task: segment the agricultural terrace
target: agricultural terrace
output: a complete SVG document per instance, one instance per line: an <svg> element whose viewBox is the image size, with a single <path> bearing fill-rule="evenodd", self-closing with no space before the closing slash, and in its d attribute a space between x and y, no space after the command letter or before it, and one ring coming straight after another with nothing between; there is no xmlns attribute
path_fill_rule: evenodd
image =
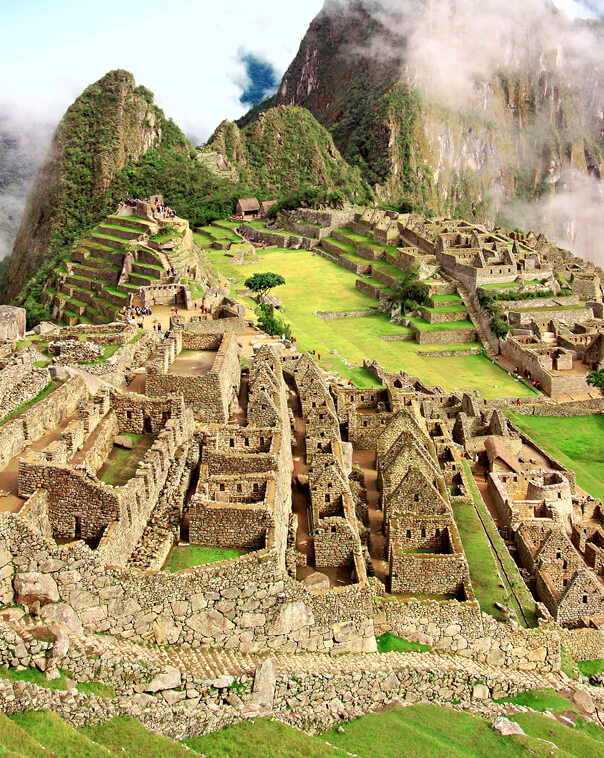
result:
<svg viewBox="0 0 604 758"><path fill-rule="evenodd" d="M604 499L604 415L565 417L533 416L509 413L509 417L517 427L527 434L555 458L576 472L577 484L595 498Z"/></svg>
<svg viewBox="0 0 604 758"><path fill-rule="evenodd" d="M242 290L244 280L256 272L272 271L281 274L287 283L273 292L282 300L284 317L290 322L299 347L303 351L314 349L320 356L323 367L337 372L360 387L376 386L376 380L362 367L364 358L378 360L387 371L396 372L402 369L428 383L442 386L445 391L478 389L484 398L525 396L531 394L531 390L517 381L482 355L442 357L426 356L426 352L431 353L481 347L477 342L419 346L415 341L385 341L380 337L410 335L411 329L391 323L386 315L376 313L367 316L351 318L321 319L314 312L364 311L376 308L376 300L360 292L355 286L356 274L309 251L274 248L257 252L262 262L234 267L223 250L207 251L207 258L221 275L232 283L231 293L251 309L255 308L252 299L237 296L237 290ZM355 366L345 365L344 360Z"/></svg>

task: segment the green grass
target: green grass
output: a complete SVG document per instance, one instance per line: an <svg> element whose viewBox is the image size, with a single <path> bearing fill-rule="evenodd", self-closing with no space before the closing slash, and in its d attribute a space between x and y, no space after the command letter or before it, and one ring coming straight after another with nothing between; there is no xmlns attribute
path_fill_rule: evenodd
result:
<svg viewBox="0 0 604 758"><path fill-rule="evenodd" d="M48 385L32 399L24 403L16 409L4 417L0 422L0 426L15 418L17 416L22 413L36 403L47 397L57 385L58 383L54 381L50 381Z"/></svg>
<svg viewBox="0 0 604 758"><path fill-rule="evenodd" d="M484 530L490 539L491 544L504 571L499 570L501 578L505 585L507 592L507 604L512 606L516 612L519 622L531 627L536 627L538 623L535 608L535 602L520 574L518 569L496 527L473 477L467 460L463 458L462 462L479 519Z"/></svg>
<svg viewBox="0 0 604 758"><path fill-rule="evenodd" d="M138 758L190 758L198 754L165 737L149 731L133 718L129 717L121 717L112 719L104 723L83 728L78 731L84 738L104 746L110 750L112 755L136 756Z"/></svg>
<svg viewBox="0 0 604 758"><path fill-rule="evenodd" d="M575 471L578 485L596 498L604 499L604 414L563 418L515 414L511 412L508 415L516 426L531 437L536 443L569 468Z"/></svg>
<svg viewBox="0 0 604 758"><path fill-rule="evenodd" d="M51 758L51 754L44 749L37 741L12 720L2 713L0 713L0 751L0 756L4 756L14 758Z"/></svg>
<svg viewBox="0 0 604 758"><path fill-rule="evenodd" d="M307 735L279 722L262 719L256 719L223 728L217 732L183 741L186 745L209 758L328 758L345 755L344 753L329 746L319 738Z"/></svg>
<svg viewBox="0 0 604 758"><path fill-rule="evenodd" d="M100 746L95 744L53 713L48 711L35 712L29 711L10 716L11 720L35 740L49 750L51 755L73 758L107 758L107 751Z"/></svg>
<svg viewBox="0 0 604 758"><path fill-rule="evenodd" d="M594 660L582 661L577 661L576 663L579 669L584 676L589 677L593 676L600 673L604 673L604 659L592 659Z"/></svg>
<svg viewBox="0 0 604 758"><path fill-rule="evenodd" d="M386 371L397 372L402 369L430 384L438 384L448 391L458 388L480 390L483 397L514 397L532 395L532 389L522 386L500 368L481 355L441 358L423 357L422 352L459 350L480 347L477 342L419 346L416 342L385 342L379 336L402 334L409 331L389 321L388 315L380 314L350 319L323 320L314 315L313 311L336 312L371 309L377 302L355 288L356 274L306 250L271 249L258 252L262 263L243 267L233 266L222 251L213 250L207 254L207 260L225 277L232 280L232 291L243 288L243 281L256 272L272 271L284 275L287 284L274 290L283 302L282 316L290 322L300 351L315 349L321 356L322 366L352 380L359 387L375 387L378 383L362 366L364 359L379 360ZM338 356L330 353L335 349L344 358L360 368L348 368ZM239 298L240 302L251 305L249 299Z"/></svg>
<svg viewBox="0 0 604 758"><path fill-rule="evenodd" d="M167 568L171 572L175 572L201 565L234 559L239 557L247 552L246 550L193 545L188 545L175 547L170 556Z"/></svg>
<svg viewBox="0 0 604 758"><path fill-rule="evenodd" d="M389 632L387 632L376 638L379 653L394 652L427 652L431 650L430 646L408 640Z"/></svg>
<svg viewBox="0 0 604 758"><path fill-rule="evenodd" d="M549 710L553 713L558 713L567 711L578 712L578 710L572 702L554 690L544 689L537 689L524 692L513 696L509 696L496 700L497 703L511 703L527 707L533 710L542 712Z"/></svg>
<svg viewBox="0 0 604 758"><path fill-rule="evenodd" d="M462 303L462 297L457 293L454 293L449 295L440 294L432 295L430 298L431 301L436 303L443 302L450 302L454 301Z"/></svg>
<svg viewBox="0 0 604 758"><path fill-rule="evenodd" d="M133 441L135 447L131 450L114 446L110 452L106 462L101 469L98 475L100 480L108 484L115 486L122 486L134 475L139 463L153 443L155 437L148 434L141 435L131 434L127 434Z"/></svg>
<svg viewBox="0 0 604 758"><path fill-rule="evenodd" d="M7 679L12 682L20 681L29 682L43 688L55 690L66 690L67 686L65 682L65 677L63 674L58 678L50 681L46 678L45 674L37 669L26 669L21 671L11 668L2 666L0 669L0 678Z"/></svg>
<svg viewBox="0 0 604 758"><path fill-rule="evenodd" d="M466 319L458 321L431 324L421 318L410 318L409 322L421 332L460 330L474 330L475 328L472 322Z"/></svg>
<svg viewBox="0 0 604 758"><path fill-rule="evenodd" d="M601 758L604 750L604 730L580 722L575 728L571 728L555 720L536 713L516 713L512 719L521 725L524 731L532 737L554 743L559 748L551 754L559 757L570 755L580 758Z"/></svg>
<svg viewBox="0 0 604 758"><path fill-rule="evenodd" d="M496 755L500 758L510 758L518 756L544 756L555 755L561 758L571 755L581 756L580 752L552 752L551 746L535 740L532 736L520 736L504 737L492 729L489 721L474 715L432 705L416 705L366 715L343 726L342 734L335 727L321 736L332 744L364 758L434 758L441 755L450 758L473 758ZM542 722L547 718L535 713L535 730L544 728ZM567 731L570 740L575 731L567 727L561 727Z"/></svg>
<svg viewBox="0 0 604 758"><path fill-rule="evenodd" d="M480 605L482 611L491 615L498 620L504 620L505 614L494 606L496 602L507 605L509 602L508 593L502 583L496 562L480 520L474 507L463 504L453 504L454 517L460 534L469 566L471 580L475 595Z"/></svg>
<svg viewBox="0 0 604 758"><path fill-rule="evenodd" d="M422 306L425 310L431 313L467 313L466 305L460 304L450 304L452 305L437 306L433 307L429 306Z"/></svg>

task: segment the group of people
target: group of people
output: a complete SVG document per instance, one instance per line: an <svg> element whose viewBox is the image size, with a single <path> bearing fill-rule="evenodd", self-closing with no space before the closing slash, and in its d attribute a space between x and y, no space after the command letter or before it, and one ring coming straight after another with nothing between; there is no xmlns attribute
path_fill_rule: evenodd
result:
<svg viewBox="0 0 604 758"><path fill-rule="evenodd" d="M152 315L152 309L149 305L148 307L132 306L128 307L124 306L119 310L119 316L131 322L138 318Z"/></svg>
<svg viewBox="0 0 604 758"><path fill-rule="evenodd" d="M153 218L155 219L159 218L172 220L177 217L175 211L168 206L161 204L155 199L152 210ZM124 201L120 201L118 207L118 211L124 207L136 208L138 202L150 203L152 201L148 198L142 198L132 197Z"/></svg>
<svg viewBox="0 0 604 758"><path fill-rule="evenodd" d="M541 386L538 380L533 379L530 370L526 369L524 373L526 380L529 381L534 388L539 391L541 390ZM513 373L517 376L520 376L520 371L518 366L516 366Z"/></svg>

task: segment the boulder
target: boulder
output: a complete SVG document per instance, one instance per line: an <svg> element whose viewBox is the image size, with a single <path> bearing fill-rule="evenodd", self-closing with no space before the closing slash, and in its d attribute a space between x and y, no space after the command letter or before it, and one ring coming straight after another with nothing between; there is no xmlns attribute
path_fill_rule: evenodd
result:
<svg viewBox="0 0 604 758"><path fill-rule="evenodd" d="M520 735L525 735L525 733L519 724L508 719L502 716L498 716L492 723L492 728L503 736Z"/></svg>
<svg viewBox="0 0 604 758"><path fill-rule="evenodd" d="M66 603L61 602L47 605L41 610L40 616L42 621L48 624L57 624L65 627L74 634L79 636L83 635L83 629L81 621L71 606Z"/></svg>
<svg viewBox="0 0 604 758"><path fill-rule="evenodd" d="M224 675L219 677L211 682L212 686L218 689L222 689L229 688L233 685L234 681L234 676L230 675Z"/></svg>
<svg viewBox="0 0 604 758"><path fill-rule="evenodd" d="M134 444L132 438L128 435L120 435L115 437L113 441L114 445L121 447L125 449L134 449Z"/></svg>
<svg viewBox="0 0 604 758"><path fill-rule="evenodd" d="M296 481L300 488L303 488L309 485L309 479L308 475L302 474L298 474L296 477Z"/></svg>
<svg viewBox="0 0 604 758"><path fill-rule="evenodd" d="M180 671L177 668L169 667L162 672L153 677L144 689L145 692L158 692L164 690L176 689L180 686L182 680Z"/></svg>
<svg viewBox="0 0 604 758"><path fill-rule="evenodd" d="M31 605L38 602L40 606L59 601L59 595L57 585L54 579L48 575L34 572L16 574L13 584L15 590L16 602L20 604Z"/></svg>
<svg viewBox="0 0 604 758"><path fill-rule="evenodd" d="M301 601L294 601L284 605L279 612L276 619L269 629L269 634L276 635L287 635L296 630L306 626L310 626L314 625L314 616L312 610Z"/></svg>
<svg viewBox="0 0 604 758"><path fill-rule="evenodd" d="M472 700L485 700L490 697L490 693L489 689L486 685L482 684L476 684L473 689L472 696Z"/></svg>
<svg viewBox="0 0 604 758"><path fill-rule="evenodd" d="M34 332L39 335L46 335L51 334L58 331L58 326L51 322L45 321L41 321L38 325L34 327Z"/></svg>
<svg viewBox="0 0 604 758"><path fill-rule="evenodd" d="M266 658L256 667L251 701L253 706L265 712L272 710L276 685L276 667L274 658Z"/></svg>
<svg viewBox="0 0 604 758"><path fill-rule="evenodd" d="M234 628L234 624L220 612L210 608L194 614L186 621L187 625L196 632L206 637L213 637L218 636L231 629Z"/></svg>
<svg viewBox="0 0 604 758"><path fill-rule="evenodd" d="M578 707L589 714L594 713L595 709L595 705L591 696L586 690L577 690L573 695L573 700Z"/></svg>

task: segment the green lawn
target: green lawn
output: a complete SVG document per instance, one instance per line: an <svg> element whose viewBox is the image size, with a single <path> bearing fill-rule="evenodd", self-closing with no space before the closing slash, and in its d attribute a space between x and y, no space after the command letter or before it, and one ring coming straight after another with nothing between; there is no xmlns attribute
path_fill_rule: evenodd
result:
<svg viewBox="0 0 604 758"><path fill-rule="evenodd" d="M408 640L389 632L387 632L376 638L379 653L393 652L426 652L431 650L430 646Z"/></svg>
<svg viewBox="0 0 604 758"><path fill-rule="evenodd" d="M528 691L512 696L505 697L495 701L499 703L511 703L527 707L533 710L542 712L549 710L554 713L558 713L567 711L578 712L578 710L572 702L554 690L544 689L537 689Z"/></svg>
<svg viewBox="0 0 604 758"><path fill-rule="evenodd" d="M490 721L474 715L432 705L416 705L367 715L343 725L343 733L334 728L322 735L329 743L347 750L351 754L365 758L436 758L441 755L450 758L474 758L496 755L500 758L510 758L518 756L555 756L562 758L572 755L579 757L597 755L589 750L599 744L590 737L584 737L584 744L572 746L575 729L559 725L564 738L564 750L552 750L552 746L533 738L541 735L548 727L550 719L539 714L519 714L535 717L525 730L528 736L504 737L491 728ZM556 739L551 740L560 747L560 742ZM520 721L514 714L513 720Z"/></svg>
<svg viewBox="0 0 604 758"><path fill-rule="evenodd" d="M88 739L103 746L111 751L111 755L121 755L139 758L190 758L198 754L183 746L165 737L154 733L144 728L138 721L130 717L121 717L112 719L102 724L86 727L79 730L79 734Z"/></svg>
<svg viewBox="0 0 604 758"><path fill-rule="evenodd" d="M148 434L139 435L133 434L125 434L133 440L134 448L130 450L125 448L114 446L110 452L107 460L98 473L99 479L104 482L116 486L123 486L134 475L139 463L156 438L152 435Z"/></svg>
<svg viewBox="0 0 604 758"><path fill-rule="evenodd" d="M440 358L423 357L421 352L432 351L438 352L481 347L477 342L419 346L416 342L383 341L379 336L403 334L409 331L391 322L384 313L350 319L323 320L314 315L312 311L339 312L350 310L366 310L376 306L376 301L355 288L356 274L306 250L270 249L258 252L262 263L241 267L233 266L221 250L208 252L207 258L221 274L232 281L233 290L243 288L243 281L254 273L270 271L282 274L287 284L274 290L283 302L283 316L290 322L300 350L315 349L320 356L323 367L336 371L360 387L376 386L376 380L362 368L363 359L378 359L386 371L397 372L402 369L428 383L441 385L447 392L456 388L480 390L483 397L518 397L532 394L532 390L522 385L481 355ZM360 367L350 369L330 350L337 350L340 356ZM238 298L250 307L252 301Z"/></svg>
<svg viewBox="0 0 604 758"><path fill-rule="evenodd" d="M319 738L307 735L279 722L266 719L256 719L223 728L217 732L184 741L184 744L208 758L336 758L336 756L345 756L343 752L328 745Z"/></svg>
<svg viewBox="0 0 604 758"><path fill-rule="evenodd" d="M537 627L538 623L535 608L535 602L520 574L517 566L508 551L486 506L472 474L467 459L462 461L481 526L486 536L490 537L490 544L494 549L500 564L497 569L500 573L501 580L505 583L505 589L507 596L507 604L512 606L516 612L519 622L531 627ZM490 602L490 597L487 592L486 601ZM477 539L477 535L473 535L472 539ZM502 566L505 571L500 571Z"/></svg>
<svg viewBox="0 0 604 758"><path fill-rule="evenodd" d="M575 471L578 485L597 498L604 499L604 414L563 418L515 414L510 412L509 416L515 425L562 463Z"/></svg>
<svg viewBox="0 0 604 758"><path fill-rule="evenodd" d="M11 720L41 745L51 752L45 754L75 758L106 758L108 754L104 748L94 743L52 712L46 711L33 712L30 711L10 716Z"/></svg>
<svg viewBox="0 0 604 758"><path fill-rule="evenodd" d="M589 677L596 675L594 674L604 673L604 659L593 659L595 660L581 661L576 662L579 669L584 676Z"/></svg>
<svg viewBox="0 0 604 758"><path fill-rule="evenodd" d="M245 554L246 550L213 547L193 545L175 547L168 559L168 563L167 567L170 572L176 572L197 566L233 559Z"/></svg>
<svg viewBox="0 0 604 758"><path fill-rule="evenodd" d="M489 543L475 508L464 504L453 504L454 517L458 528L468 562L472 586L482 611L491 615L498 620L503 621L505 617L504 613L495 607L495 602L509 605L509 595L502 582L495 559L491 551Z"/></svg>

